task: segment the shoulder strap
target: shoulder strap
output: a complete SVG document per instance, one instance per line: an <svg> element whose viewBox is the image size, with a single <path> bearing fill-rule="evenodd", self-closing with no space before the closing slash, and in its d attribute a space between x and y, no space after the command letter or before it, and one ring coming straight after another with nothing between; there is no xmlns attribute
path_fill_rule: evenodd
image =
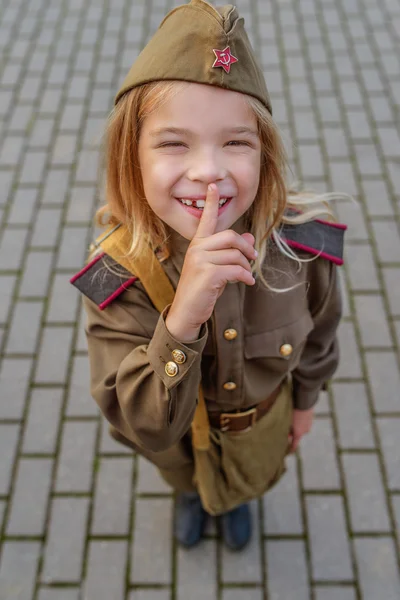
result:
<svg viewBox="0 0 400 600"><path fill-rule="evenodd" d="M125 268L139 278L156 309L161 313L167 305L172 302L175 294L172 285L151 248L148 247L146 254L138 260L132 261L128 255L130 244L130 234L126 227L122 225L104 237L97 242L105 252ZM195 448L201 450L207 450L210 444L209 437L210 425L202 388L200 383L198 403L192 424L192 443Z"/></svg>

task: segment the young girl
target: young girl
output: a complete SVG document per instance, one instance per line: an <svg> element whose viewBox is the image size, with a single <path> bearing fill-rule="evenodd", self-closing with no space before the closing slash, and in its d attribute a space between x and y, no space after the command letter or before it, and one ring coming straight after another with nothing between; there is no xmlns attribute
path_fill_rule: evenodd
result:
<svg viewBox="0 0 400 600"><path fill-rule="evenodd" d="M252 535L248 503L237 501L257 496L281 477L286 451L295 451L303 435L310 431L317 394L338 367L336 331L341 311L335 264L340 264L343 227L314 219L327 211L312 198L289 193L284 182L285 156L278 130L273 121L268 91L236 9L230 5L217 9L202 0L194 0L168 14L157 32L136 61L117 96L108 129L107 170L107 205L99 214L111 227L102 239L111 244L121 226L125 232L125 250L111 256L99 252L73 281L85 294L92 394L111 426L111 435L152 461L176 491L175 535L181 544L191 547L201 539L207 510L221 514L223 540L232 549L242 548ZM149 247L176 294L160 315L148 287L126 265L140 263ZM211 448L206 462L196 456L190 427L204 395ZM211 509L213 495L222 486L219 508ZM155 271L150 286L157 287L159 280Z"/></svg>

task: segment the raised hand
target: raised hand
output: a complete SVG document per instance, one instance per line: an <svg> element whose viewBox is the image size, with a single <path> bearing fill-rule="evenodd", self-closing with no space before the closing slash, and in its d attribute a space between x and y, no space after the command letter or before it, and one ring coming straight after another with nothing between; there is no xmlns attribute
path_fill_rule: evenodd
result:
<svg viewBox="0 0 400 600"><path fill-rule="evenodd" d="M242 235L230 230L215 233L218 219L219 201L219 193L216 184L209 184L205 204L196 233L191 242L187 251L180 279L175 296L166 320L166 325L171 334L182 342L192 341L197 339L201 325L209 319L213 311L216 301L223 292L227 283L241 281L248 285L253 285L255 281L252 275L250 261L255 259L257 254L254 248L254 238L249 232Z"/></svg>

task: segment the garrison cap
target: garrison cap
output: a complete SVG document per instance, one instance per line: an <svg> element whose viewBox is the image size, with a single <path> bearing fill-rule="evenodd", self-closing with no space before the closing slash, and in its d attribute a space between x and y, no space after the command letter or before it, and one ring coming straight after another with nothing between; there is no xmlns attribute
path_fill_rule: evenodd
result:
<svg viewBox="0 0 400 600"><path fill-rule="evenodd" d="M177 80L207 84L251 95L261 101L272 115L270 99L263 74L259 66L244 27L244 19L239 17L237 8L231 5L215 8L204 0L192 0L187 4L177 7L168 13L152 38L142 51L131 68L115 99L115 105L128 90L146 83L162 80Z"/></svg>

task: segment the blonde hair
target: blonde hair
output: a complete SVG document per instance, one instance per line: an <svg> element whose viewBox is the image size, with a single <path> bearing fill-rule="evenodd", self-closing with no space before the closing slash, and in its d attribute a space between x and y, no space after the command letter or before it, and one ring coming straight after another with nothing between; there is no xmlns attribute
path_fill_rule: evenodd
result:
<svg viewBox="0 0 400 600"><path fill-rule="evenodd" d="M106 135L105 172L106 178L106 205L99 209L96 216L100 225L123 223L131 233L132 243L128 255L133 260L141 255L148 244L154 249L165 246L169 253L166 225L152 210L146 200L143 187L138 154L139 138L143 121L148 115L182 89L188 83L172 81L157 81L140 86L128 92L121 98L109 117ZM325 202L331 195L288 190L286 183L287 158L280 133L270 114L261 102L251 96L243 95L256 118L261 144L261 162L259 186L255 199L245 216L250 232L255 236L255 247L260 254L253 266L254 275L268 288L277 291L268 284L261 270L268 250L266 241L271 237L281 252L299 264L311 260L299 258L289 247L280 234L282 225L302 223L323 215L332 220L333 216Z"/></svg>

